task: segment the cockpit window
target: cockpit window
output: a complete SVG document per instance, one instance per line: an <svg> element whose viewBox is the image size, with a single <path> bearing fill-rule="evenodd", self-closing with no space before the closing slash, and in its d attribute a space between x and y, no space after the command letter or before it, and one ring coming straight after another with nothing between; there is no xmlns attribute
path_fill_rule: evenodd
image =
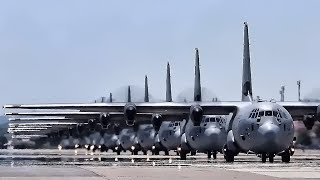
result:
<svg viewBox="0 0 320 180"><path fill-rule="evenodd" d="M272 111L265 111L265 116L272 116Z"/></svg>
<svg viewBox="0 0 320 180"><path fill-rule="evenodd" d="M175 126L179 126L179 123L177 122L176 121Z"/></svg>
<svg viewBox="0 0 320 180"><path fill-rule="evenodd" d="M278 116L278 112L277 111L273 111L273 116L276 117Z"/></svg>
<svg viewBox="0 0 320 180"><path fill-rule="evenodd" d="M209 122L210 120L211 119L207 118L206 117L205 122Z"/></svg>
<svg viewBox="0 0 320 180"><path fill-rule="evenodd" d="M263 117L264 115L264 111L260 111L259 113L259 117Z"/></svg>
<svg viewBox="0 0 320 180"><path fill-rule="evenodd" d="M215 122L215 119L217 118L210 118L210 122Z"/></svg>

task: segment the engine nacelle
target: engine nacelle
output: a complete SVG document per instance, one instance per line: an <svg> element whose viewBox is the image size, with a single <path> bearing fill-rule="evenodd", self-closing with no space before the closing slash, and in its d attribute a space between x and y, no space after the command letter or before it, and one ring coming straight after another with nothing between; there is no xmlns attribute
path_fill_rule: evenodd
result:
<svg viewBox="0 0 320 180"><path fill-rule="evenodd" d="M68 135L70 136L74 136L74 129L72 128L68 128Z"/></svg>
<svg viewBox="0 0 320 180"><path fill-rule="evenodd" d="M126 121L127 125L129 126L133 126L134 124L135 114L136 116L137 111L136 106L133 104L127 104L124 108L124 114Z"/></svg>
<svg viewBox="0 0 320 180"><path fill-rule="evenodd" d="M84 132L85 128L86 127L82 124L78 124L77 127L78 134L82 134Z"/></svg>
<svg viewBox="0 0 320 180"><path fill-rule="evenodd" d="M95 129L95 127L96 123L94 119L91 119L88 121L89 129L92 133Z"/></svg>
<svg viewBox="0 0 320 180"><path fill-rule="evenodd" d="M154 114L152 117L151 121L152 121L153 128L154 128L156 132L158 132L162 123L162 119L163 120L161 115L159 114Z"/></svg>
<svg viewBox="0 0 320 180"><path fill-rule="evenodd" d="M110 124L111 119L110 115L106 113L102 113L100 116L100 122L103 127L103 128L107 128Z"/></svg>
<svg viewBox="0 0 320 180"><path fill-rule="evenodd" d="M313 115L305 115L303 118L303 122L307 130L311 130L313 127L315 123L316 119L317 118Z"/></svg>
<svg viewBox="0 0 320 180"><path fill-rule="evenodd" d="M196 106L191 106L190 111L190 118L192 121L195 127L196 126L200 126L200 124L202 120L203 114L203 110L201 106L199 105L194 105Z"/></svg>
<svg viewBox="0 0 320 180"><path fill-rule="evenodd" d="M120 126L118 125L120 124L114 124L113 128L114 130L115 135L119 135L121 130Z"/></svg>

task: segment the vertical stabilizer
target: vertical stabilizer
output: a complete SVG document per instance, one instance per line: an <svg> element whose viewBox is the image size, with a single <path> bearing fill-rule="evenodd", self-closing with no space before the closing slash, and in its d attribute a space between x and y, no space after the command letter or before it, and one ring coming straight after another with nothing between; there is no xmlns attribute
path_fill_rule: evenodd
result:
<svg viewBox="0 0 320 180"><path fill-rule="evenodd" d="M242 101L248 101L252 100L252 90L251 71L250 58L249 43L248 26L246 22L244 24L244 42L243 61L243 68L242 87Z"/></svg>
<svg viewBox="0 0 320 180"><path fill-rule="evenodd" d="M112 97L112 93L110 93L109 96L109 102L111 103L113 101Z"/></svg>
<svg viewBox="0 0 320 180"><path fill-rule="evenodd" d="M202 100L201 95L201 90L200 77L200 73L199 56L199 52L197 47L195 50L196 51L195 64L195 76L194 93L194 101L200 101Z"/></svg>
<svg viewBox="0 0 320 180"><path fill-rule="evenodd" d="M167 69L166 80L166 102L172 102L171 86L171 78L170 69L170 65L168 61L167 65Z"/></svg>
<svg viewBox="0 0 320 180"><path fill-rule="evenodd" d="M131 102L131 90L129 85L128 87L128 91L127 94L128 92L127 97L128 97L127 102Z"/></svg>
<svg viewBox="0 0 320 180"><path fill-rule="evenodd" d="M145 91L144 102L149 102L149 97L148 84L148 78L146 74L145 79Z"/></svg>

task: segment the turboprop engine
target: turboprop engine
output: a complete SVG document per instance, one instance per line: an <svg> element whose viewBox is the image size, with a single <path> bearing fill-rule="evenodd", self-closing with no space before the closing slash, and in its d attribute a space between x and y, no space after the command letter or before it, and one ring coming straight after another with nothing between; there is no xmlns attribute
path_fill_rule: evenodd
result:
<svg viewBox="0 0 320 180"><path fill-rule="evenodd" d="M152 121L153 128L154 128L156 132L158 132L162 123L162 116L159 114L154 114L152 117L151 121Z"/></svg>
<svg viewBox="0 0 320 180"><path fill-rule="evenodd" d="M111 119L109 114L105 113L102 113L100 116L100 122L103 127L103 128L107 128L110 124Z"/></svg>
<svg viewBox="0 0 320 180"><path fill-rule="evenodd" d="M203 110L201 106L199 105L194 105L196 106L191 106L190 111L190 118L194 125L195 126L200 126L201 121L203 116Z"/></svg>
<svg viewBox="0 0 320 180"><path fill-rule="evenodd" d="M133 104L127 104L124 108L124 114L126 122L128 126L132 126L134 125L134 121L137 110L136 111L136 106Z"/></svg>

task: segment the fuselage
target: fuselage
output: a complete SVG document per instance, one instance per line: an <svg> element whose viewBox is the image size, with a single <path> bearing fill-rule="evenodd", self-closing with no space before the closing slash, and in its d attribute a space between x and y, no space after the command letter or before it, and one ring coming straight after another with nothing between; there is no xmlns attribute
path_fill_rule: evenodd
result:
<svg viewBox="0 0 320 180"><path fill-rule="evenodd" d="M247 107L240 108L232 123L232 130L235 142L241 150L246 152L251 151L257 153L272 153L276 154L286 150L291 146L293 141L294 135L294 129L293 120L291 116L287 110L283 107L275 103L271 102L260 102L252 104Z"/></svg>
<svg viewBox="0 0 320 180"><path fill-rule="evenodd" d="M143 150L151 150L155 143L155 137L156 133L154 129L152 124L140 124L137 132L137 136L138 142Z"/></svg>
<svg viewBox="0 0 320 180"><path fill-rule="evenodd" d="M105 145L107 149L114 149L117 145L118 140L118 136L115 134L113 134L105 133L102 139L104 140L104 145Z"/></svg>
<svg viewBox="0 0 320 180"><path fill-rule="evenodd" d="M159 135L158 139L164 147L168 150L177 150L177 149L180 145L181 141L182 129L182 124L185 122L175 121L164 121L160 127L158 135Z"/></svg>
<svg viewBox="0 0 320 180"><path fill-rule="evenodd" d="M133 128L125 128L123 129L122 129L119 135L119 142L121 146L124 150L132 150L136 148L137 148L138 144L138 139L137 141L136 133L135 133Z"/></svg>
<svg viewBox="0 0 320 180"><path fill-rule="evenodd" d="M197 150L201 152L214 151L221 151L226 142L227 135L226 126L226 120L225 116L209 115L205 115L202 120L200 124L200 126L194 126L193 122L190 120L187 122L185 132L185 137L188 144L190 146L192 150Z"/></svg>

